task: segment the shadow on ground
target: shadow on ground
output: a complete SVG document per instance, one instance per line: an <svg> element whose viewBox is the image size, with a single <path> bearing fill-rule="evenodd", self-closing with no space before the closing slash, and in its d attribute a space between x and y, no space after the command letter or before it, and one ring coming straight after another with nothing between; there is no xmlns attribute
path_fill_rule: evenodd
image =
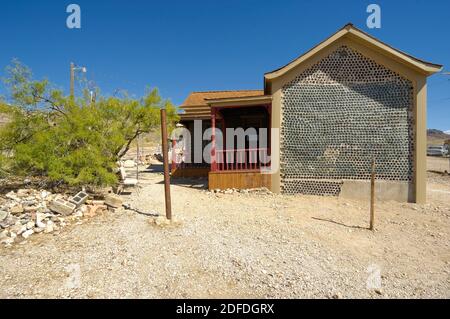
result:
<svg viewBox="0 0 450 319"><path fill-rule="evenodd" d="M326 219L315 217L313 217L311 218L317 220L331 223L335 224L349 228L359 229L363 229L367 230L369 229L368 227L364 227L355 225L349 225L339 222L330 219Z"/></svg>

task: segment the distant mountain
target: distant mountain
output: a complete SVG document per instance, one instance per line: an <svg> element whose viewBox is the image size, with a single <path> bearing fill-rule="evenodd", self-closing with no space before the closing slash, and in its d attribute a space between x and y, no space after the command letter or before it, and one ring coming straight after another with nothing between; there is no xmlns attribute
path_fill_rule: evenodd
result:
<svg viewBox="0 0 450 319"><path fill-rule="evenodd" d="M442 144L447 141L450 140L450 131L443 132L443 131L435 129L428 129L427 132L427 136L428 144Z"/></svg>

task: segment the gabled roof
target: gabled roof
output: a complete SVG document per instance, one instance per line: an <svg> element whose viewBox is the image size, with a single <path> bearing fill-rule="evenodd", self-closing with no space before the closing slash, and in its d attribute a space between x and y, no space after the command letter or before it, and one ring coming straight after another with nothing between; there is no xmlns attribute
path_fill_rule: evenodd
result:
<svg viewBox="0 0 450 319"><path fill-rule="evenodd" d="M341 29L330 37L299 57L282 67L273 71L266 73L264 77L264 82L270 81L279 77L285 74L323 49L344 37L355 38L367 46L381 50L386 56L390 57L422 74L429 76L442 70L442 65L432 63L421 60L392 47L384 43L370 35L355 27L351 24L347 24Z"/></svg>

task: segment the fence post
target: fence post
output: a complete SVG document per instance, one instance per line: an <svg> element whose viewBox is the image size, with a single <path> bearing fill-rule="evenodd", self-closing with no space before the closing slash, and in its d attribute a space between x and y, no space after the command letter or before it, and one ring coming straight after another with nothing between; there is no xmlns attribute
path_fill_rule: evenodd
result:
<svg viewBox="0 0 450 319"><path fill-rule="evenodd" d="M165 199L166 214L166 218L170 220L172 219L171 205L170 186L169 164L168 153L168 141L167 132L166 113L166 109L161 109L161 124L162 146L163 157L164 175Z"/></svg>
<svg viewBox="0 0 450 319"><path fill-rule="evenodd" d="M372 160L371 167L371 184L370 213L370 225L369 229L373 231L374 229L375 209L375 160Z"/></svg>

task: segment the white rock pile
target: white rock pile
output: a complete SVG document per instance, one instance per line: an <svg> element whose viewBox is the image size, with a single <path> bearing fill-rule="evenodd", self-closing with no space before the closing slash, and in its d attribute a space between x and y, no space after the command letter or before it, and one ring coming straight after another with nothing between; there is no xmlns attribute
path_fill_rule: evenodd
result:
<svg viewBox="0 0 450 319"><path fill-rule="evenodd" d="M61 229L73 222L77 222L84 217L92 217L110 207L118 209L121 202L114 196L111 206L106 205L105 201L93 200L89 200L86 193L84 199L79 201L80 197L78 194L73 197L60 194L53 194L46 190L24 189L20 189L15 192L13 190L5 195L0 195L0 243L9 246L14 243L22 241L34 234L41 233L51 233Z"/></svg>
<svg viewBox="0 0 450 319"><path fill-rule="evenodd" d="M225 189L215 189L206 191L207 193L212 194L247 194L268 195L273 195L273 193L268 189L264 187L260 188L242 189L231 188Z"/></svg>

